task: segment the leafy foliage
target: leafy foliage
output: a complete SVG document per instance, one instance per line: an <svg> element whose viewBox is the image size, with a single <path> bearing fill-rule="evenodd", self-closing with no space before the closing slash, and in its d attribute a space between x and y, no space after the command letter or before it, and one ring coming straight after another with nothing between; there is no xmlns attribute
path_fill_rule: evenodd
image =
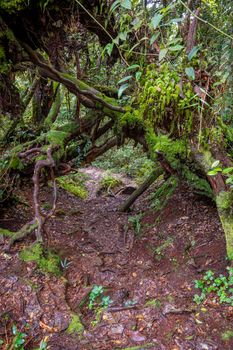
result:
<svg viewBox="0 0 233 350"><path fill-rule="evenodd" d="M101 286L95 285L92 289L89 295L89 301L88 308L90 309L94 309L92 308L100 306L104 308L105 308L109 306L112 302L112 301L109 296L104 296L104 288Z"/></svg>
<svg viewBox="0 0 233 350"><path fill-rule="evenodd" d="M195 294L194 301L198 304L202 303L206 298L210 295L216 299L221 303L225 303L233 306L233 268L227 266L228 276L220 275L216 277L213 271L210 270L205 273L203 279L195 281L195 288L200 289L201 294Z"/></svg>

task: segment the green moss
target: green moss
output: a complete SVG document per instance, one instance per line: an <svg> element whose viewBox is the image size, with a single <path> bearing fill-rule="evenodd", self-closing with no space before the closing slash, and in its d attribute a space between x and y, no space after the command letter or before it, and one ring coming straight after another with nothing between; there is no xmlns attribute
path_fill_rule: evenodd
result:
<svg viewBox="0 0 233 350"><path fill-rule="evenodd" d="M84 179L80 173L76 173L76 174L67 175L57 178L57 181L60 187L69 192L82 199L86 199L88 195L88 192L86 188L84 183Z"/></svg>
<svg viewBox="0 0 233 350"><path fill-rule="evenodd" d="M94 328L99 322L100 324L100 322L102 318L102 314L105 309L106 308L100 307L98 308L96 308L95 311L95 318L91 323L91 324Z"/></svg>
<svg viewBox="0 0 233 350"><path fill-rule="evenodd" d="M20 257L23 261L27 262L31 261L36 262L39 269L45 273L49 273L54 274L57 276L61 275L60 264L60 257L51 251L47 250L45 251L41 245L41 244L37 243L29 247L24 248L20 253Z"/></svg>
<svg viewBox="0 0 233 350"><path fill-rule="evenodd" d="M0 235L2 235L7 237L11 237L16 233L9 230L1 228L0 229Z"/></svg>
<svg viewBox="0 0 233 350"><path fill-rule="evenodd" d="M65 140L68 135L68 133L63 131L55 130L51 129L47 134L47 140L51 145L55 145L64 146L64 144Z"/></svg>
<svg viewBox="0 0 233 350"><path fill-rule="evenodd" d="M217 195L216 200L217 207L219 215L223 228L225 236L226 242L226 244L227 256L229 260L233 260L233 192L226 192L222 191Z"/></svg>
<svg viewBox="0 0 233 350"><path fill-rule="evenodd" d="M72 314L71 322L70 323L66 331L69 334L82 334L84 330L84 327L82 323L79 315L77 314Z"/></svg>
<svg viewBox="0 0 233 350"><path fill-rule="evenodd" d="M1 0L0 5L0 9L2 9L9 13L17 12L18 11L25 7L28 2L24 0Z"/></svg>
<svg viewBox="0 0 233 350"><path fill-rule="evenodd" d="M145 305L146 307L150 307L159 308L161 307L161 301L160 301L157 299L150 299L152 300L148 300Z"/></svg>
<svg viewBox="0 0 233 350"><path fill-rule="evenodd" d="M231 340L233 337L233 332L232 330L228 330L224 332L223 332L221 336L222 340L227 341Z"/></svg>

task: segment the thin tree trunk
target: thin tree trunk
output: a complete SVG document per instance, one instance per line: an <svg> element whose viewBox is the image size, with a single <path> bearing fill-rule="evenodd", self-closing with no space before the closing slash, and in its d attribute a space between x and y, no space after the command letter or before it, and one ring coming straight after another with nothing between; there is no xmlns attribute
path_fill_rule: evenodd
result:
<svg viewBox="0 0 233 350"><path fill-rule="evenodd" d="M144 193L155 181L159 176L163 174L163 169L159 167L150 174L150 175L137 190L134 191L124 203L120 206L119 210L123 212L127 211L130 207L136 200L136 199Z"/></svg>

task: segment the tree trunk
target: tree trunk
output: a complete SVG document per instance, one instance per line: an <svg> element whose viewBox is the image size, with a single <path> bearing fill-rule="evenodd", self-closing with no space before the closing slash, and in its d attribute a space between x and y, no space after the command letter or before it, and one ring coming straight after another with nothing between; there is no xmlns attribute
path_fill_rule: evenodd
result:
<svg viewBox="0 0 233 350"><path fill-rule="evenodd" d="M136 199L146 191L159 176L163 174L163 169L159 167L151 173L151 174L143 183L139 188L135 190L125 202L120 206L119 210L123 212L127 211L130 207L136 200Z"/></svg>

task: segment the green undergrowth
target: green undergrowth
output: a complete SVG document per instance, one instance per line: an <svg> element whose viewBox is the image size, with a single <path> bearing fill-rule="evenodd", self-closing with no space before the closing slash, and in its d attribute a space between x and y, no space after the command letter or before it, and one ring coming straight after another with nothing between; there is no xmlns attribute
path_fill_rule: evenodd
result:
<svg viewBox="0 0 233 350"><path fill-rule="evenodd" d="M86 174L76 173L75 174L71 174L62 176L57 178L57 181L60 187L69 192L82 199L86 199L88 195L88 192L85 185L85 181L87 178Z"/></svg>
<svg viewBox="0 0 233 350"><path fill-rule="evenodd" d="M223 332L221 336L222 340L224 341L228 341L232 339L233 337L233 330L228 330L224 332Z"/></svg>
<svg viewBox="0 0 233 350"><path fill-rule="evenodd" d="M200 294L195 294L194 300L197 304L201 304L209 295L220 303L225 303L233 307L233 267L227 267L228 275L229 276L225 276L221 274L217 277L214 272L210 270L206 272L202 279L198 280L195 280L195 288L200 289Z"/></svg>
<svg viewBox="0 0 233 350"><path fill-rule="evenodd" d="M156 210L161 210L166 206L168 201L174 193L176 188L177 188L178 182L178 178L173 176L172 176L162 184L155 192L151 194L149 198L151 202L151 207Z"/></svg>
<svg viewBox="0 0 233 350"><path fill-rule="evenodd" d="M50 273L60 277L61 273L60 264L60 260L59 256L50 250L46 249L46 250L41 246L42 245L38 243L24 248L20 253L20 258L25 262L35 262L37 265L38 269L45 273Z"/></svg>
<svg viewBox="0 0 233 350"><path fill-rule="evenodd" d="M148 300L145 305L147 307L160 308L162 304L160 300L156 299L150 299L152 300Z"/></svg>
<svg viewBox="0 0 233 350"><path fill-rule="evenodd" d="M154 167L154 162L149 159L143 151L141 145L134 146L132 142L129 143L119 148L115 148L110 150L93 162L92 165L97 167L101 169L107 170L113 173L120 173L124 174L129 177L133 178L137 183L142 183L151 173Z"/></svg>
<svg viewBox="0 0 233 350"><path fill-rule="evenodd" d="M79 315L73 313L71 319L70 323L66 331L69 334L82 334L84 330L84 327L82 323Z"/></svg>
<svg viewBox="0 0 233 350"><path fill-rule="evenodd" d="M121 185L122 185L122 181L119 179L115 177L110 175L111 174L106 174L101 180L99 184L99 190L107 191L112 190L116 188Z"/></svg>
<svg viewBox="0 0 233 350"><path fill-rule="evenodd" d="M13 232L7 229L0 228L0 235L4 236L9 237L13 236L15 233L16 232Z"/></svg>

